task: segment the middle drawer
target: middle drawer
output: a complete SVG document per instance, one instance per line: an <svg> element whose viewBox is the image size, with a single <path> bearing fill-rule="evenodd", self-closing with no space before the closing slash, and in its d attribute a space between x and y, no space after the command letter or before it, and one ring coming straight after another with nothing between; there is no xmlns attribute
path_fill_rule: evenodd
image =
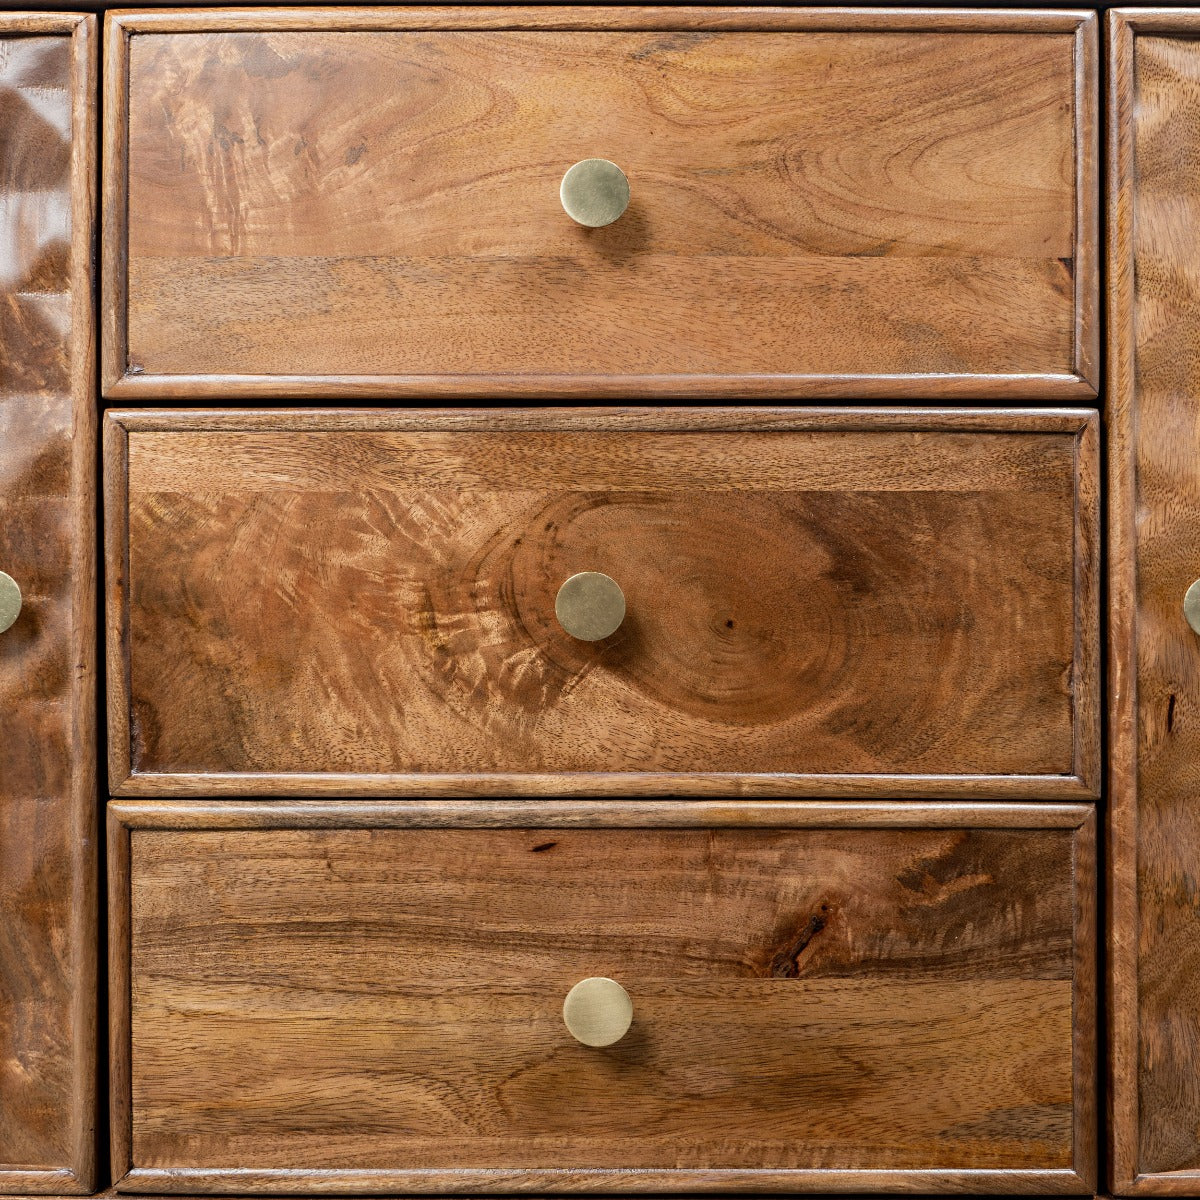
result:
<svg viewBox="0 0 1200 1200"><path fill-rule="evenodd" d="M117 794L703 793L1093 797L1097 776L1096 413L773 409L651 411L110 413L106 427L111 785ZM590 615L564 606L567 579L600 572L625 612L614 633L591 642L576 636Z"/></svg>

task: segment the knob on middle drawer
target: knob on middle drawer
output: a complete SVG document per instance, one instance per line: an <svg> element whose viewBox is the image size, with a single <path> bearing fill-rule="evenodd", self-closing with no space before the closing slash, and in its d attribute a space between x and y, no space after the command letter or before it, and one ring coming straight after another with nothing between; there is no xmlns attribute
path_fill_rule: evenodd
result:
<svg viewBox="0 0 1200 1200"><path fill-rule="evenodd" d="M615 580L600 572L589 571L574 574L562 584L557 595L555 605L556 616L564 630L575 639L586 641L598 641L610 636L619 628L625 616L626 606L623 591Z"/></svg>

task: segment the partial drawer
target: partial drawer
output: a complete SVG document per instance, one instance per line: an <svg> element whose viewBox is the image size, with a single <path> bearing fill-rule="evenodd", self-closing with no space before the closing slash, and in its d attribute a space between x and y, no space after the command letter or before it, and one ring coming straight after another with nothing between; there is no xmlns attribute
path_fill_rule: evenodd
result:
<svg viewBox="0 0 1200 1200"><path fill-rule="evenodd" d="M1082 12L936 13L880 9L480 8L122 13L108 20L105 390L112 397L419 395L668 395L1093 397L1096 383L1097 227L1095 14ZM628 209L605 228L583 227L564 211L559 185L574 163L610 159L628 180ZM566 206L577 214L598 196L568 188Z"/></svg>
<svg viewBox="0 0 1200 1200"><path fill-rule="evenodd" d="M222 804L115 802L110 806L114 1165L121 1190L160 1192L359 1192L534 1189L1092 1192L1094 1169L1094 817L1090 806L832 805L786 802L609 804L567 801L514 803Z"/></svg>
<svg viewBox="0 0 1200 1200"><path fill-rule="evenodd" d="M1107 459L1109 610L1108 804L1112 847L1108 993L1111 999L1109 1096L1112 1114L1112 1194L1177 1197L1200 1193L1200 920L1195 867L1200 851L1200 528L1200 191L1200 106L1200 9L1180 8L1111 11L1109 21L1111 231L1108 279L1112 281Z"/></svg>
<svg viewBox="0 0 1200 1200"><path fill-rule="evenodd" d="M1097 782L1096 413L718 410L659 411L109 413L106 426L111 786L120 794L193 794L618 792L1093 797ZM610 623L587 626L590 601Z"/></svg>
<svg viewBox="0 0 1200 1200"><path fill-rule="evenodd" d="M96 1172L97 856L96 538L98 409L95 390L94 251L99 30L93 13L0 11L0 1196L89 1194L104 1187Z"/></svg>

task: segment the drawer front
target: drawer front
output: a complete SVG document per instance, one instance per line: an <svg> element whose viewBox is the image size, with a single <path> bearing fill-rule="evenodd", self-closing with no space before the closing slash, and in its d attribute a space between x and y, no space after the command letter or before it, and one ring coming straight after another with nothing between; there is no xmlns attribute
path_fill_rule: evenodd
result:
<svg viewBox="0 0 1200 1200"><path fill-rule="evenodd" d="M260 11L123 14L110 20L106 393L112 397L414 395L834 395L1091 396L1095 394L1096 216L1094 13L896 13L829 10L455 8L325 12L315 30L306 14ZM630 182L629 209L603 229L576 225L560 203L560 182L573 163L598 157L616 162Z"/></svg>
<svg viewBox="0 0 1200 1200"><path fill-rule="evenodd" d="M1111 14L1112 99L1111 384L1109 428L1111 784L1113 895L1111 938L1113 1190L1120 1194L1193 1196L1200 1192L1200 916L1197 906L1195 864L1200 853L1200 614L1184 602L1200 573L1200 325L1195 299L1200 248L1200 186L1194 165L1200 155L1200 112L1196 82L1200 72L1200 12L1184 10Z"/></svg>
<svg viewBox="0 0 1200 1200"><path fill-rule="evenodd" d="M96 416L92 274L97 25L90 14L0 13L0 715L0 1145L0 1194L89 1194L95 1185L97 824L95 661Z"/></svg>
<svg viewBox="0 0 1200 1200"><path fill-rule="evenodd" d="M791 410L453 412L110 413L107 423L111 786L120 794L667 792L1091 797L1096 781L1095 414ZM625 618L610 637L582 641L557 616L562 584L582 572L606 574L624 592Z"/></svg>
<svg viewBox="0 0 1200 1200"><path fill-rule="evenodd" d="M123 1191L248 1191L740 1188L1091 1192L1093 1132L1093 819L1090 806L834 805L783 802L613 804L566 802L111 804L114 969L114 1154ZM615 979L633 1001L628 1033L603 1049L577 1042L564 1023L564 998L581 979Z"/></svg>

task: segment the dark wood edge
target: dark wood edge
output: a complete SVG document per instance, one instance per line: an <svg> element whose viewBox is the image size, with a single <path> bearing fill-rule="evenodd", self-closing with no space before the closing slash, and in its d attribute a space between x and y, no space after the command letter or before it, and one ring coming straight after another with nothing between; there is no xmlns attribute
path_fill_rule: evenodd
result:
<svg viewBox="0 0 1200 1200"><path fill-rule="evenodd" d="M74 36L81 26L87 26L95 32L95 15L88 13L66 12L39 12L19 11L15 12L0 12L0 35L44 35L67 34ZM50 1174L57 1177L61 1172L55 1169L46 1171L35 1170L23 1171L18 1174L34 1177ZM0 1187L9 1173L0 1171Z"/></svg>
<svg viewBox="0 0 1200 1200"><path fill-rule="evenodd" d="M1090 1192L1095 1190L1099 1174L1098 1085L1098 1055L1101 1030L1097 1008L1098 968L1096 914L1097 892L1097 820L1095 810L1090 809L1074 840L1074 862L1073 867L1075 903L1073 995L1073 1062L1074 1166Z"/></svg>
<svg viewBox="0 0 1200 1200"><path fill-rule="evenodd" d="M934 802L920 805L888 801L841 804L818 801L648 800L643 803L576 800L429 801L425 802L348 800L320 802L111 800L108 805L110 863L126 850L129 830L175 830L423 828L791 828L796 829L975 828L1083 830L1085 838L1094 821L1094 807L1088 804ZM113 903L127 905L127 880L114 883Z"/></svg>
<svg viewBox="0 0 1200 1200"><path fill-rule="evenodd" d="M1112 11L1108 17L1108 132L1107 163L1109 206L1107 241L1108 277L1108 395L1106 405L1108 448L1107 505L1108 527L1108 823L1106 885L1108 972L1106 996L1108 1038L1107 1111L1110 1185L1118 1195L1138 1191L1138 1062L1137 955L1138 907L1136 889L1137 849L1136 742L1136 505L1133 434L1134 379L1132 210L1133 126L1133 25L1126 11Z"/></svg>
<svg viewBox="0 0 1200 1200"><path fill-rule="evenodd" d="M1101 499L1100 421L1098 412L1092 412L1079 431L1076 440L1074 564L1075 638L1073 693L1074 701L1075 773L1096 799L1100 798L1102 783L1102 735L1100 603L1102 559L1100 519Z"/></svg>
<svg viewBox="0 0 1200 1200"><path fill-rule="evenodd" d="M522 408L274 409L109 409L105 423L128 433L161 432L557 432L586 431L698 432L809 431L983 432L1084 435L1096 426L1096 410L1079 408L952 408L764 407L747 405L712 407L576 407Z"/></svg>
<svg viewBox="0 0 1200 1200"><path fill-rule="evenodd" d="M111 12L105 16L104 35L105 51L103 93L102 185L103 189L101 257L102 262L100 304L101 318L100 374L102 391L106 396L125 374L127 365L127 183L129 26Z"/></svg>
<svg viewBox="0 0 1200 1200"><path fill-rule="evenodd" d="M115 1197L124 1194L115 1186L110 1186L103 1190L92 1193L91 1200L111 1200ZM177 1192L171 1200L200 1200L198 1194L194 1192L186 1195ZM140 1190L137 1194L147 1200L155 1196L163 1196L162 1190L152 1192ZM1111 1194L1102 1192L1097 1192L1092 1196L1092 1200L1111 1200ZM16 1195L0 1192L0 1200L20 1200ZM1083 1191L1082 1195L1089 1195ZM476 1190L476 1194L482 1194Z"/></svg>
<svg viewBox="0 0 1200 1200"><path fill-rule="evenodd" d="M128 779L132 770L130 719L131 701L129 619L127 585L129 561L128 542L128 434L125 426L106 413L103 431L103 487L106 600L105 628L107 685L108 772L110 789L116 789Z"/></svg>
<svg viewBox="0 0 1200 1200"><path fill-rule="evenodd" d="M181 32L223 30L281 31L294 29L331 31L378 30L450 31L461 30L658 32L703 29L754 32L812 31L831 32L884 31L892 32L1073 33L1092 16L1086 10L958 9L903 8L677 7L574 7L569 5L519 8L483 5L468 7L303 7L166 10L115 10L113 15L131 32Z"/></svg>
<svg viewBox="0 0 1200 1200"><path fill-rule="evenodd" d="M1179 1171L1137 1175L1126 1181L1122 1181L1119 1186L1114 1181L1113 1196L1147 1196L1192 1197L1200 1196L1200 1171Z"/></svg>
<svg viewBox="0 0 1200 1200"><path fill-rule="evenodd" d="M929 798L1002 800L1008 799L1050 803L1095 800L1093 789L1077 776L879 775L630 772L596 773L354 774L333 772L309 774L235 773L168 773L132 771L110 790L116 797L354 797L402 796L415 798L537 796L624 797L709 796L856 798L867 800L881 796L921 800Z"/></svg>
<svg viewBox="0 0 1200 1200"><path fill-rule="evenodd" d="M770 1193L807 1191L827 1194L916 1193L1091 1195L1091 1190L1076 1172L1068 1170L850 1170L826 1169L788 1170L526 1170L465 1170L261 1171L246 1169L212 1170L138 1168L119 1181L117 1191L124 1194L205 1192L210 1194L333 1195L349 1192L359 1195L473 1193L485 1195L534 1191L558 1195L584 1193Z"/></svg>
<svg viewBox="0 0 1200 1200"><path fill-rule="evenodd" d="M110 1186L103 1190L92 1193L92 1200L113 1200L113 1198L122 1194L116 1186ZM171 1200L201 1200L196 1193L190 1193L187 1198L178 1192ZM163 1196L161 1191L154 1192L142 1191L137 1194L148 1200L153 1196ZM1111 1195L1103 1192L1098 1192L1093 1195L1092 1200L1111 1200ZM17 1196L0 1193L0 1200L18 1200ZM1080 1194L1087 1196L1086 1192Z"/></svg>
<svg viewBox="0 0 1200 1200"><path fill-rule="evenodd" d="M1118 27L1129 30L1132 34L1175 33L1195 36L1200 35L1200 30L1195 7L1174 7L1111 8L1107 10L1110 34ZM1110 96L1113 80L1110 74ZM1132 66L1132 52L1128 60ZM1139 1180L1153 1177L1139 1176ZM1115 47L1110 41L1110 51ZM1168 1172L1167 1178L1175 1177ZM1110 125L1110 140L1113 131ZM1110 66L1116 59L1110 59Z"/></svg>
<svg viewBox="0 0 1200 1200"><path fill-rule="evenodd" d="M8 1193L18 1196L73 1196L86 1195L92 1192L94 1185L86 1186L87 1181L81 1180L74 1171L66 1168L23 1169L0 1169L0 1200Z"/></svg>
<svg viewBox="0 0 1200 1200"><path fill-rule="evenodd" d="M109 806L107 822L108 896L109 1020L109 1128L112 1179L119 1180L130 1170L132 1149L131 1023L130 840L129 826Z"/></svg>
<svg viewBox="0 0 1200 1200"><path fill-rule="evenodd" d="M95 249L97 220L96 153L98 133L95 97L98 84L98 23L93 14L60 14L57 18L70 33L71 73L71 197L72 219L71 270L72 308L70 373L72 402L71 471L72 560L71 565L72 745L70 821L73 858L70 937L75 975L72 1021L73 1080L69 1192L90 1193L97 1184L97 1117L98 1003L99 841L97 721L97 515L96 492L97 408L95 362Z"/></svg>
<svg viewBox="0 0 1200 1200"><path fill-rule="evenodd" d="M507 375L254 376L127 374L125 370L124 281L110 283L105 305L120 304L105 320L112 331L107 340L104 389L106 398L128 401L199 400L215 398L230 401L272 399L291 400L473 398L496 400L549 399L678 399L746 397L750 399L781 399L928 400L932 396L963 400L1064 401L1095 400L1096 386L1075 374L745 375ZM113 281L125 270L124 235L117 251L112 246L106 220L106 279ZM124 189L110 178L105 190L116 210L124 214Z"/></svg>
<svg viewBox="0 0 1200 1200"><path fill-rule="evenodd" d="M1073 368L1080 379L1098 395L1100 363L1100 321L1099 217L1101 198L1100 182L1099 115L1099 16L1090 12L1075 32L1075 84L1076 196L1074 280L1075 334Z"/></svg>

